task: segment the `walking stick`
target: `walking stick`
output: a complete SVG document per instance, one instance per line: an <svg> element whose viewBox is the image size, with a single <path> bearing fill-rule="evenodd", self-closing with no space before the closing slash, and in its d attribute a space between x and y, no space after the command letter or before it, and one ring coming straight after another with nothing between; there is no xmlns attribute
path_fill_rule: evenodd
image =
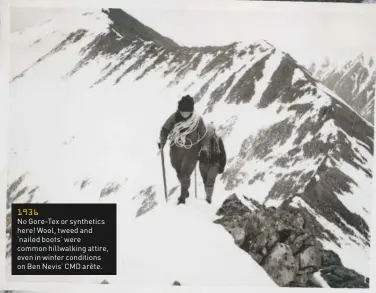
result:
<svg viewBox="0 0 376 293"><path fill-rule="evenodd" d="M166 175L165 169L164 158L164 153L163 148L160 150L161 152L162 167L163 175L164 186L165 196L166 202L168 201L167 196L167 192Z"/></svg>

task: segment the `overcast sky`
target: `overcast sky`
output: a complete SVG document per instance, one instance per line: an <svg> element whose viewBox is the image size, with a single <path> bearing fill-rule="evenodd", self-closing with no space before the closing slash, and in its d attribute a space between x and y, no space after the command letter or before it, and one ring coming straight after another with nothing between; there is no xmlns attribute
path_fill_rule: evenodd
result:
<svg viewBox="0 0 376 293"><path fill-rule="evenodd" d="M370 9L359 9L354 6L335 10L331 9L326 11L309 8L305 9L299 8L270 9L270 6L254 5L233 1L230 7L228 1L219 1L215 6L201 9L189 9L181 8L177 5L173 8L168 8L161 6L157 9L146 9L128 5L124 9L146 25L181 44L188 45L215 45L226 44L236 41L251 42L260 39L265 39L280 48L290 53L301 62L307 63L307 60L316 59L321 59L327 56L343 59L352 58L362 52L376 55L376 16ZM11 11L11 24L12 30L18 30L47 18L53 18L54 14L67 13L67 21L69 21L69 9L18 8ZM366 7L371 5L360 5Z"/></svg>

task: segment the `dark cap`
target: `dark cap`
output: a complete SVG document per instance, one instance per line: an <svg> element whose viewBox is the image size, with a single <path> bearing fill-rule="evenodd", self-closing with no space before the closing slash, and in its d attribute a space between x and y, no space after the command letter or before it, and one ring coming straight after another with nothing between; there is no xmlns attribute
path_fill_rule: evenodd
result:
<svg viewBox="0 0 376 293"><path fill-rule="evenodd" d="M187 95L185 97L184 95L178 103L178 110L182 112L193 112L194 110L194 100L191 96Z"/></svg>

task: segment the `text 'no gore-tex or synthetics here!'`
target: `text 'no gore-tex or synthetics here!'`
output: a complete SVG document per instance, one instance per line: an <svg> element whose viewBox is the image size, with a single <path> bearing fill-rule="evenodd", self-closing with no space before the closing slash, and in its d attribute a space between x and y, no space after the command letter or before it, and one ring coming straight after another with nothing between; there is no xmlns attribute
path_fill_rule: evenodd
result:
<svg viewBox="0 0 376 293"><path fill-rule="evenodd" d="M12 275L116 275L116 204L12 204Z"/></svg>

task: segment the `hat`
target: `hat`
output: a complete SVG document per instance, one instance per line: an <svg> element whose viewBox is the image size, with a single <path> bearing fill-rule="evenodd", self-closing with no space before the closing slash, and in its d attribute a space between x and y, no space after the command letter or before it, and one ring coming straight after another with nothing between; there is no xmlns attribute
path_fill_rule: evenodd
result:
<svg viewBox="0 0 376 293"><path fill-rule="evenodd" d="M185 97L184 95L178 103L178 110L182 112L193 112L194 108L194 100L191 96L187 95Z"/></svg>
<svg viewBox="0 0 376 293"><path fill-rule="evenodd" d="M214 126L213 122L212 122L208 124L206 128L208 130L206 131L210 131L214 132L216 129L215 124Z"/></svg>

